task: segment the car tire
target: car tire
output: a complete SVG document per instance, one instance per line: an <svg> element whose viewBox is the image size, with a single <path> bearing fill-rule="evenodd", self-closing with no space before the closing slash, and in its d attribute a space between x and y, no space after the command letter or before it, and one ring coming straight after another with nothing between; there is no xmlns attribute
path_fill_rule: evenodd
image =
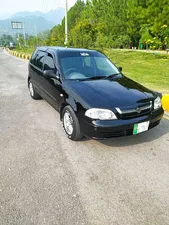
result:
<svg viewBox="0 0 169 225"><path fill-rule="evenodd" d="M80 127L78 119L75 113L71 107L70 106L66 106L66 108L65 106L62 112L62 122L64 130L68 138L74 141L79 141L83 136L80 131Z"/></svg>
<svg viewBox="0 0 169 225"><path fill-rule="evenodd" d="M35 100L41 99L41 96L38 94L33 86L33 84L31 80L32 79L29 79L28 83L29 93L30 91L30 96Z"/></svg>

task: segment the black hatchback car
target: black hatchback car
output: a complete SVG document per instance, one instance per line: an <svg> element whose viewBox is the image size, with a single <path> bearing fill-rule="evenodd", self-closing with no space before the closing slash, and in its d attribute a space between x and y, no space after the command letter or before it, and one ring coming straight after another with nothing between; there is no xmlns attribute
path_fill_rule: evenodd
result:
<svg viewBox="0 0 169 225"><path fill-rule="evenodd" d="M38 47L33 54L29 64L28 85L31 97L35 99L45 98L60 114L60 118L63 124L63 127L68 138L76 141L81 139L83 135L91 138L100 139L130 135L135 135L148 130L159 124L164 112L161 105L161 99L159 94L148 89L126 77L122 73L122 69L117 67L104 55L97 51L93 50L58 47Z"/></svg>

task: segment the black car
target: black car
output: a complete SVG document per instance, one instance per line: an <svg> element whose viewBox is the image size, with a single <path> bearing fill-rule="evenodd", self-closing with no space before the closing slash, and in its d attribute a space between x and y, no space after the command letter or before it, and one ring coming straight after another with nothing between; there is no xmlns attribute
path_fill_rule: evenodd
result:
<svg viewBox="0 0 169 225"><path fill-rule="evenodd" d="M62 122L65 132L69 138L76 141L81 139L83 135L96 139L100 139L137 134L148 130L159 124L164 112L161 105L161 99L159 94L148 89L126 77L122 73L122 68L118 68L104 55L97 51L93 50L58 47L38 47L33 54L29 64L28 86L32 99L38 99L43 98L49 102L60 114L60 118Z"/></svg>

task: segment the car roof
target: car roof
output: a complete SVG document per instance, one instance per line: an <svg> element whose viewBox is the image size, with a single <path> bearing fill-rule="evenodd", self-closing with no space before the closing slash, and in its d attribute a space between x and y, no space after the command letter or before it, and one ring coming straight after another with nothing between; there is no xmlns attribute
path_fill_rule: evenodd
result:
<svg viewBox="0 0 169 225"><path fill-rule="evenodd" d="M51 50L55 51L68 52L79 52L83 51L88 52L97 52L96 50L92 50L80 48L70 48L66 47L54 46L41 46L36 48L39 50L44 51Z"/></svg>

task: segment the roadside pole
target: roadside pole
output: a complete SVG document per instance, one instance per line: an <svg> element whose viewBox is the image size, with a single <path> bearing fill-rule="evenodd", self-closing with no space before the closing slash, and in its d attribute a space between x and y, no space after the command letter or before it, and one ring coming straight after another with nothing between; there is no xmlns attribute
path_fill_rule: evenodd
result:
<svg viewBox="0 0 169 225"><path fill-rule="evenodd" d="M68 8L68 4L67 0L65 0L65 43L64 43L67 47L68 41L68 20L67 16Z"/></svg>
<svg viewBox="0 0 169 225"><path fill-rule="evenodd" d="M18 40L19 48L21 48L20 40L20 36L18 32L18 39L17 37Z"/></svg>
<svg viewBox="0 0 169 225"><path fill-rule="evenodd" d="M23 32L24 38L24 42L25 48L27 46L26 41L25 26L24 21L23 23Z"/></svg>

